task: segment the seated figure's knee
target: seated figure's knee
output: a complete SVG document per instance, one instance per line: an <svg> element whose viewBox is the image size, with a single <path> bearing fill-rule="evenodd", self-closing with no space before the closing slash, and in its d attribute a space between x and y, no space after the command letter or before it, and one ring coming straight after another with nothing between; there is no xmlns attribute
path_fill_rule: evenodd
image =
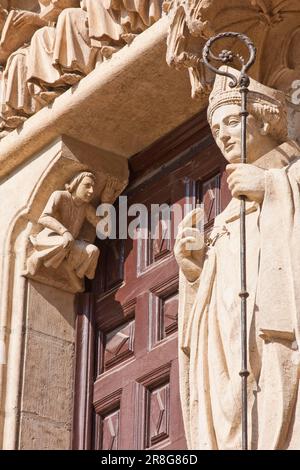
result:
<svg viewBox="0 0 300 470"><path fill-rule="evenodd" d="M65 241L63 237L64 236L60 236L57 245L58 243L59 248L64 248L64 245Z"/></svg>
<svg viewBox="0 0 300 470"><path fill-rule="evenodd" d="M65 35L67 43L70 39L70 30L72 30L76 35L79 34L78 40L81 38L88 43L89 39L89 35L87 21L87 13L80 8L65 8L60 14L58 18L56 27L57 31L61 31L61 34ZM73 40L77 38L74 37Z"/></svg>
<svg viewBox="0 0 300 470"><path fill-rule="evenodd" d="M26 56L24 52L20 51L21 52L16 52L12 54L7 62L6 69L5 67L4 73L4 77L7 78L11 75L20 70L26 69L25 68L25 66Z"/></svg>
<svg viewBox="0 0 300 470"><path fill-rule="evenodd" d="M100 253L99 249L94 245L92 244L88 244L86 248L87 255L91 258L98 258L98 257Z"/></svg>

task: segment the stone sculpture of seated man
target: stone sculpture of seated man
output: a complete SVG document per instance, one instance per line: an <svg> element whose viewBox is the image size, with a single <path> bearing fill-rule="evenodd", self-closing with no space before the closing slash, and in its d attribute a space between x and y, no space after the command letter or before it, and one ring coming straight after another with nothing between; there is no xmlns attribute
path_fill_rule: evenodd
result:
<svg viewBox="0 0 300 470"><path fill-rule="evenodd" d="M94 193L96 178L94 174L89 172L80 172L66 186L66 190L59 190L52 193L38 221L43 228L37 235L29 237L34 249L27 262L27 274L34 276L42 265L47 268L62 269L70 283L70 289L74 291L82 290L82 280L85 276L90 279L94 278L99 255L99 251L96 246L80 237L81 228L86 220L95 227L101 218L96 215L96 210L91 204ZM113 202L115 194L115 180L110 177L101 195L101 203Z"/></svg>

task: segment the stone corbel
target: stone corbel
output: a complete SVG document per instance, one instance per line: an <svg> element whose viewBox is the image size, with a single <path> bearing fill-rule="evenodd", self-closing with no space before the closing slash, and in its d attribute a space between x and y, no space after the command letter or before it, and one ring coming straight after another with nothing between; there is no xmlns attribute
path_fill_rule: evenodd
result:
<svg viewBox="0 0 300 470"><path fill-rule="evenodd" d="M67 258L55 268L39 262L37 270L32 271L32 260L37 252L31 241L45 228L37 222L49 198L54 191L65 189L65 185L76 175L84 171L93 173L96 177L94 192L94 197L91 203L96 210L100 202L100 198L105 188L110 187L111 199L104 202L113 203L126 186L128 181L128 167L126 159L114 155L66 137L62 137L55 145L56 156L47 170L41 177L35 189L28 209L27 218L29 222L26 240L23 275L44 284L53 286L64 291L74 293L84 291L84 279L75 276L68 264ZM96 228L86 221L82 227L79 238L93 244L96 237Z"/></svg>

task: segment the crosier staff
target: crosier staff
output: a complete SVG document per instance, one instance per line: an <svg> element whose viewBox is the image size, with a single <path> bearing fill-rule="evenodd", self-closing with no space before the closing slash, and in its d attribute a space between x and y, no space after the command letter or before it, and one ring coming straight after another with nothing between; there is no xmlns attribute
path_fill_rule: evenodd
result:
<svg viewBox="0 0 300 470"><path fill-rule="evenodd" d="M207 67L218 75L222 75L231 79L230 88L238 87L241 94L241 163L247 163L247 150L246 146L247 136L247 95L250 82L248 75L246 73L255 61L256 55L256 50L254 45L246 35L234 32L225 32L217 35L208 40L203 50L203 60ZM240 266L241 290L239 294L241 301L241 370L239 374L241 378L242 418L242 450L248 450L248 423L247 390L247 379L249 375L247 356L247 298L249 295L247 291L246 272L246 209L245 207L246 197L241 195L240 218ZM218 56L213 53L211 49L213 44L225 38L235 38L241 41L247 46L249 53L249 60L245 63L244 57L227 50L223 50ZM236 57L242 66L239 79L233 75L223 70L219 70L211 64L211 60L225 64L232 63Z"/></svg>

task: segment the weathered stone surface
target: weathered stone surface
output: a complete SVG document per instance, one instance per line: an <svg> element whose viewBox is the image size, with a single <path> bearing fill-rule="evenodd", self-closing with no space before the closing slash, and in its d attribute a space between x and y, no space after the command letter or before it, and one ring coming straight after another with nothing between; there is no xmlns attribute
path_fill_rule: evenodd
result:
<svg viewBox="0 0 300 470"><path fill-rule="evenodd" d="M71 441L71 431L70 427L48 420L44 420L38 417L27 413L22 413L20 423L19 450L66 450L70 449Z"/></svg>
<svg viewBox="0 0 300 470"><path fill-rule="evenodd" d="M66 342L73 343L74 339L75 318L74 311L74 296L50 286L46 286L37 282L30 281L28 289L28 301L27 306L28 310L27 325L28 329Z"/></svg>
<svg viewBox="0 0 300 470"><path fill-rule="evenodd" d="M23 387L21 411L32 413L40 417L55 421L66 425L70 425L72 418L73 381L74 361L74 344L30 330L26 336L23 377Z"/></svg>

